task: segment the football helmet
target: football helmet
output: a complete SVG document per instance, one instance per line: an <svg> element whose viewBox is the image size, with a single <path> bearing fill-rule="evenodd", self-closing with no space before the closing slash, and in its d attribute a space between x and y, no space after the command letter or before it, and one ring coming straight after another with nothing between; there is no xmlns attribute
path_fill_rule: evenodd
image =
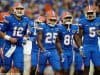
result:
<svg viewBox="0 0 100 75"><path fill-rule="evenodd" d="M44 16L40 16L36 18L35 21L35 27L38 28L39 28L40 23L44 23L45 21L45 17Z"/></svg>
<svg viewBox="0 0 100 75"><path fill-rule="evenodd" d="M54 27L57 23L57 17L56 13L52 10L51 10L47 12L46 15L46 23L52 27Z"/></svg>
<svg viewBox="0 0 100 75"><path fill-rule="evenodd" d="M73 16L72 15L70 12L63 12L61 16L61 20L63 24L68 24L66 25L72 24L73 20Z"/></svg>
<svg viewBox="0 0 100 75"><path fill-rule="evenodd" d="M1 12L0 15L0 22L4 22L5 21L5 17L10 15L9 14L8 12Z"/></svg>
<svg viewBox="0 0 100 75"><path fill-rule="evenodd" d="M39 16L39 17L35 19L35 22L40 23L45 22L45 17L43 16Z"/></svg>
<svg viewBox="0 0 100 75"><path fill-rule="evenodd" d="M69 12L63 12L61 16L62 23L65 24L72 24L73 20L73 17L71 13Z"/></svg>
<svg viewBox="0 0 100 75"><path fill-rule="evenodd" d="M85 16L88 20L92 20L95 19L96 15L96 7L92 5L90 5L86 7L84 11L85 15Z"/></svg>
<svg viewBox="0 0 100 75"><path fill-rule="evenodd" d="M3 17L4 19L5 17L10 15L9 12L3 12L1 13Z"/></svg>
<svg viewBox="0 0 100 75"><path fill-rule="evenodd" d="M24 15L25 11L24 7L21 3L17 2L16 2L13 7L13 11L16 16L20 17Z"/></svg>
<svg viewBox="0 0 100 75"><path fill-rule="evenodd" d="M0 14L0 22L3 22L3 17L1 13Z"/></svg>

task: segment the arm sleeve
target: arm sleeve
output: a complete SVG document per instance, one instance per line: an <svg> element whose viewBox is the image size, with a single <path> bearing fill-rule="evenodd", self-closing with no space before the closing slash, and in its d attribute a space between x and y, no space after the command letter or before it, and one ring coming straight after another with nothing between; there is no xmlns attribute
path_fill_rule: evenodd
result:
<svg viewBox="0 0 100 75"><path fill-rule="evenodd" d="M0 23L0 31L5 32L7 31L8 25L5 23Z"/></svg>
<svg viewBox="0 0 100 75"><path fill-rule="evenodd" d="M8 30L9 26L9 20L10 18L8 16L4 18L4 22L2 23L0 23L0 31L5 32Z"/></svg>
<svg viewBox="0 0 100 75"><path fill-rule="evenodd" d="M36 29L38 33L39 32L42 31L43 32L45 28L45 24L44 23L40 23Z"/></svg>

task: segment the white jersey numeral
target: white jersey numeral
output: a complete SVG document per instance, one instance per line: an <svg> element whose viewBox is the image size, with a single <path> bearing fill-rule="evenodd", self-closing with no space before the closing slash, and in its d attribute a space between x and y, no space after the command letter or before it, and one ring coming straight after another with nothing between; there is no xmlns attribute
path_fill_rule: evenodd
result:
<svg viewBox="0 0 100 75"><path fill-rule="evenodd" d="M21 36L23 36L22 33L24 29L22 28L24 27L14 27L13 36L23 37Z"/></svg>
<svg viewBox="0 0 100 75"><path fill-rule="evenodd" d="M70 45L70 41L71 39L70 35L65 35L64 38L64 45Z"/></svg>
<svg viewBox="0 0 100 75"><path fill-rule="evenodd" d="M46 36L45 42L48 43L55 43L56 38L57 34L58 33L47 33Z"/></svg>
<svg viewBox="0 0 100 75"><path fill-rule="evenodd" d="M97 28L94 27L90 27L89 30L89 36L91 37L95 37L96 35L95 29Z"/></svg>

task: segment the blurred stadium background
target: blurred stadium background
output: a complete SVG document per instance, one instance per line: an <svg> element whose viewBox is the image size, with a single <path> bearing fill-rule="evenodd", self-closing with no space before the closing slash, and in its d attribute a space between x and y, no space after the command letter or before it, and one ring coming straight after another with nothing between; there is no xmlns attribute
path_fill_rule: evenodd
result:
<svg viewBox="0 0 100 75"><path fill-rule="evenodd" d="M99 15L100 13L100 0L0 0L0 12L5 11L3 12L8 11L9 11L10 7L13 6L14 1L15 2L20 2L25 6L26 10L26 15L30 16L31 18L35 18L39 15L42 14L40 15L44 15L44 10L49 10L50 8L50 7L54 9L58 14L58 16L60 16L62 12L62 11L67 10L73 13L73 15L75 18L75 20L78 20L79 17L82 17L82 13L84 13L82 11L86 5L91 4L95 4L97 7L97 15Z"/></svg>

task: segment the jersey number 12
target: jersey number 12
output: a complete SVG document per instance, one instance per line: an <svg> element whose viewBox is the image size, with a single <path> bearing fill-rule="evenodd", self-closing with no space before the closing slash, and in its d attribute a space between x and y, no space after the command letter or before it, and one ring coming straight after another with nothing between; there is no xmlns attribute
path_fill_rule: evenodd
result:
<svg viewBox="0 0 100 75"><path fill-rule="evenodd" d="M14 27L13 36L23 37L21 36L23 36L22 33L24 29L21 27Z"/></svg>

